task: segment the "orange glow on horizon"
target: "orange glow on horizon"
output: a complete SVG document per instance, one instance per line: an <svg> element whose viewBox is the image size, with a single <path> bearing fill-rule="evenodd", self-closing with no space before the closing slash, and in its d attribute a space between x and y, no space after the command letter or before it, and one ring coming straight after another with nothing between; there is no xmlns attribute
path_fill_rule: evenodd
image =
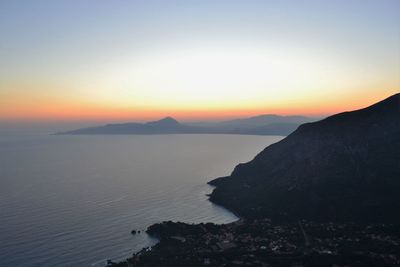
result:
<svg viewBox="0 0 400 267"><path fill-rule="evenodd" d="M35 1L22 7L8 0L9 4L1 5L5 16L0 16L2 35L0 69L0 122L41 122L74 121L91 122L148 121L170 116L182 121L222 120L268 114L324 117L332 114L366 107L400 91L400 43L398 1L387 1L361 5L357 3L331 3L332 8L310 1L287 3L283 1L254 1L231 4L208 1L185 1L185 5L157 3L150 1L126 1L122 4L86 5L68 1L62 4L49 5Z"/></svg>
<svg viewBox="0 0 400 267"><path fill-rule="evenodd" d="M350 94L334 97L336 98L328 97L323 99L291 100L267 104L264 106L258 105L253 105L237 107L223 106L189 108L185 107L126 107L110 106L100 105L93 103L83 103L63 101L55 99L48 100L48 102L40 102L36 103L26 102L20 102L16 105L0 107L0 121L77 121L81 120L102 121L143 121L156 120L166 116L171 116L179 120L191 120L195 121L204 120L221 120L248 117L264 114L293 115L301 115L315 117L322 117L346 111L354 110L366 107L383 99L391 95L376 93L372 95L358 95Z"/></svg>

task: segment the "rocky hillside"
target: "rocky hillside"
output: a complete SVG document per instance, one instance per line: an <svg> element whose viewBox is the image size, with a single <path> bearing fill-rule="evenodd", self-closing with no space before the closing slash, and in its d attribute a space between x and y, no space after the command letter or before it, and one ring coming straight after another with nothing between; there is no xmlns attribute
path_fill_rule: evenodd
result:
<svg viewBox="0 0 400 267"><path fill-rule="evenodd" d="M338 114L317 122L303 124L297 130L281 141L266 148L250 162L238 165L230 176L216 179L209 183L216 186L209 200L227 207L245 217L267 217L288 220L303 218L321 220L400 221L400 94L396 94L382 101L364 109Z"/></svg>

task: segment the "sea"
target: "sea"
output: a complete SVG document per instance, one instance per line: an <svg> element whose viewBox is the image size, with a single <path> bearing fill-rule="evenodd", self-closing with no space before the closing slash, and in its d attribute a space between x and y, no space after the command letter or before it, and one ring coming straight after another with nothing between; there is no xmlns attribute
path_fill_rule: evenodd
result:
<svg viewBox="0 0 400 267"><path fill-rule="evenodd" d="M168 220L191 223L210 222L220 224L232 222L239 219L229 211L208 201L208 195L213 189L206 183L214 178L229 175L238 163L247 162L269 145L281 140L282 136L220 135L53 135L47 133L19 134L0 131L0 266L27 267L104 266L107 260L120 261L145 247L154 245L158 241L144 232L149 225ZM130 230L140 230L138 234L132 235Z"/></svg>

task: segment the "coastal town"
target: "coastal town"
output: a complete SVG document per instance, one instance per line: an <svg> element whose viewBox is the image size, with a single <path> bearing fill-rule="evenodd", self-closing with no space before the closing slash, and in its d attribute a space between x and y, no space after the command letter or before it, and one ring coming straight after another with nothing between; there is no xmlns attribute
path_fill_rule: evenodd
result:
<svg viewBox="0 0 400 267"><path fill-rule="evenodd" d="M400 266L400 229L397 225L381 224L330 223L322 223L303 221L276 224L268 219L242 219L234 223L218 225L212 223L190 224L169 221L153 225L148 228L147 233L160 239L160 242L153 247L145 248L125 261L118 263L109 262L108 266L124 266L128 267L139 266L294 266Z"/></svg>

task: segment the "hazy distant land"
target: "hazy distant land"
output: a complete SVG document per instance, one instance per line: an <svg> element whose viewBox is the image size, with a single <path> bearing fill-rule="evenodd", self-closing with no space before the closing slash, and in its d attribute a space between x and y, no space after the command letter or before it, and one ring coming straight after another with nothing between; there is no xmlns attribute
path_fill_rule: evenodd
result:
<svg viewBox="0 0 400 267"><path fill-rule="evenodd" d="M144 123L138 123L134 122L130 123L110 124L94 127L82 128L75 130L56 133L59 134L83 134L87 135L94 134L175 134L238 134L261 135L287 135L294 131L297 127L303 123L310 122L318 120L318 118L307 117L303 116L283 116L268 114L248 118L231 120L219 122L203 122L181 123L171 117L166 117L160 120Z"/></svg>

